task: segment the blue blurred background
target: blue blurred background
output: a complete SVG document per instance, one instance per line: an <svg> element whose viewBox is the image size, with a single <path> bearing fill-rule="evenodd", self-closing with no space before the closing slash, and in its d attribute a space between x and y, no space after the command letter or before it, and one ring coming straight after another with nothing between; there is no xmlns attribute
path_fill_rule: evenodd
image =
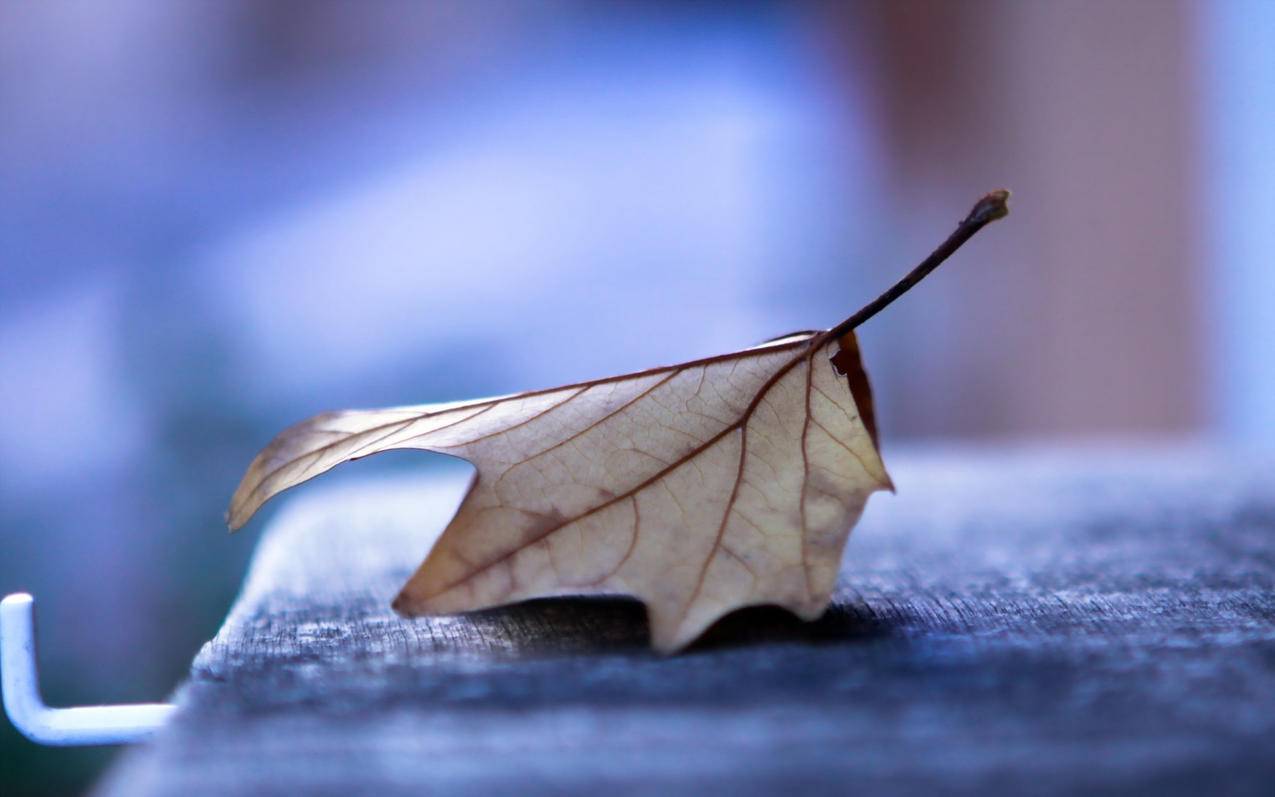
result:
<svg viewBox="0 0 1275 797"><path fill-rule="evenodd" d="M0 4L0 593L27 589L38 596L46 696L53 703L158 699L171 689L229 607L262 522L228 539L221 515L244 466L276 430L320 410L461 398L538 387L702 356L840 320L926 254L986 189L1014 188L1014 214L862 333L887 448L906 441L1203 437L1228 445L1275 444L1275 156L1275 2L896 2L689 4L667 2L171 3L119 0L108 7L55 2ZM7 795L71 793L87 786L111 752L39 750L0 722L0 791ZM347 468L357 478L385 468L432 467L426 456L391 455Z"/></svg>

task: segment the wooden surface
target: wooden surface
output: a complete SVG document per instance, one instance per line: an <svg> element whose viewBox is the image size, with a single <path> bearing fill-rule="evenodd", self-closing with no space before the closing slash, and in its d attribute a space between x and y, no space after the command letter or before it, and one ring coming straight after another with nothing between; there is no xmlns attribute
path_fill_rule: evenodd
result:
<svg viewBox="0 0 1275 797"><path fill-rule="evenodd" d="M156 743L129 753L100 787L101 794L446 793L766 793L796 789L880 794L1269 793L1275 780L1275 457L1164 447L1130 452L1011 450L920 451L889 456L899 495L875 497L850 541L835 606L809 626L776 609L750 609L731 615L685 654L665 659L647 651L643 609L624 600L551 599L466 617L405 621L389 612L388 603L447 519L463 489L464 475L393 480L305 491L270 523L240 598L221 631L196 659L175 720Z"/></svg>

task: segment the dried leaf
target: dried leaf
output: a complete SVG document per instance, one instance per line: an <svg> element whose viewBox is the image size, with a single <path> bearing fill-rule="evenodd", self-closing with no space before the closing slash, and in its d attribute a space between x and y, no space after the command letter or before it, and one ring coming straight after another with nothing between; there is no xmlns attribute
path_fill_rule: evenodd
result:
<svg viewBox="0 0 1275 797"><path fill-rule="evenodd" d="M653 645L670 652L691 642L719 617L743 605L778 604L809 620L818 616L829 602L846 539L871 492L892 487L877 448L871 397L853 329L920 279L986 223L1005 214L1005 192L986 196L944 245L887 294L828 332L796 334L755 348L664 368L494 399L320 415L284 431L254 460L231 501L230 526L238 529L272 496L347 461L390 449L420 449L460 456L476 465L477 474L458 512L393 604L402 615L459 613L542 596L597 593L634 595L647 605Z"/></svg>

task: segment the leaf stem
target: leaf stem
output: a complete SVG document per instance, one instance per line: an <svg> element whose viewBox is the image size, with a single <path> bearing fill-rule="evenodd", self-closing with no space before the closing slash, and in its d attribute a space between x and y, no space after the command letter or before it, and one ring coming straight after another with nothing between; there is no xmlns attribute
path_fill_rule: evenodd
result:
<svg viewBox="0 0 1275 797"><path fill-rule="evenodd" d="M1005 217L1009 213L1007 202L1010 195L1009 191L1001 189L990 192L980 199L953 233L923 261L910 272L877 298L825 333L824 340L836 339L870 319L917 284L947 259L980 230L992 221Z"/></svg>

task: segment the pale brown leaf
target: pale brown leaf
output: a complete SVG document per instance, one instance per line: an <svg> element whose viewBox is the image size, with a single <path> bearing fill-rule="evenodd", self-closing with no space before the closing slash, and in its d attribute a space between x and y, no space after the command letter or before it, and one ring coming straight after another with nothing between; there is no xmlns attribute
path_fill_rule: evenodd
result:
<svg viewBox="0 0 1275 797"><path fill-rule="evenodd" d="M852 327L894 298L888 294L827 333L802 333L731 354L563 387L483 400L320 415L282 432L253 462L232 499L229 522L238 529L272 496L349 460L392 449L421 449L462 457L476 465L477 474L458 512L393 604L404 615L451 614L551 595L622 594L639 597L647 606L654 647L674 651L691 642L719 617L743 605L778 604L809 620L818 616L830 600L846 538L872 491L893 488L877 450L871 398ZM981 226L1003 214L1005 195L986 197L946 244L904 280L915 283Z"/></svg>

